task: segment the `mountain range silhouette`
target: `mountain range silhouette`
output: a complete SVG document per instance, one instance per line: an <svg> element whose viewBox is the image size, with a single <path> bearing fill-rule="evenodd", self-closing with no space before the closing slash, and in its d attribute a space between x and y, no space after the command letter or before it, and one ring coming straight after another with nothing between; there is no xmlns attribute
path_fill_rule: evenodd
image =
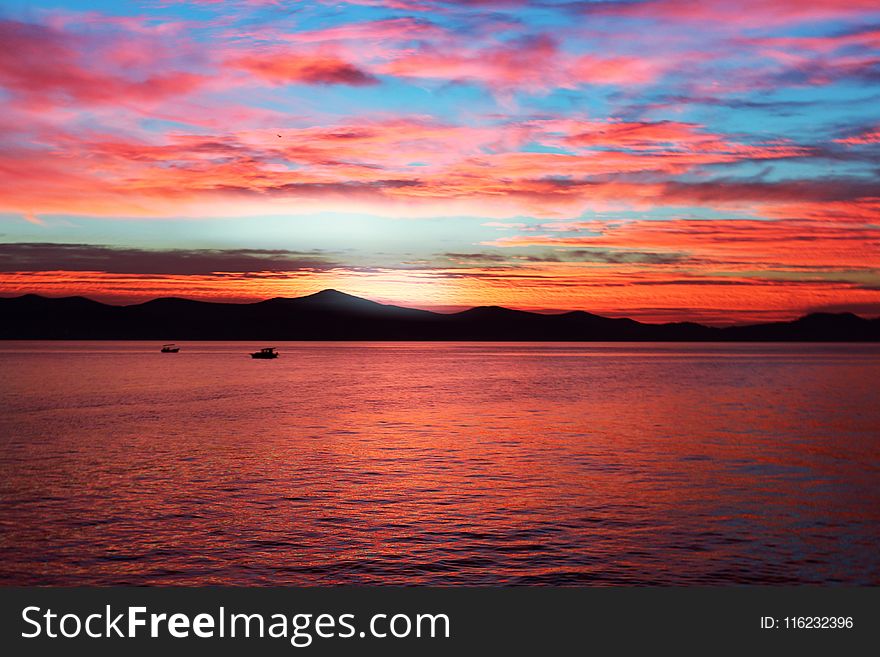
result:
<svg viewBox="0 0 880 657"><path fill-rule="evenodd" d="M724 327L712 327L690 322L648 324L625 318L609 318L581 311L541 314L486 305L448 314L382 304L330 289L299 298L275 298L253 303L217 303L174 298L160 298L138 304L123 306L109 305L81 297L49 298L33 294L10 298L0 298L0 339L74 339L237 340L450 340L507 341L880 341L880 318L866 319L850 313L813 313L792 321Z"/></svg>

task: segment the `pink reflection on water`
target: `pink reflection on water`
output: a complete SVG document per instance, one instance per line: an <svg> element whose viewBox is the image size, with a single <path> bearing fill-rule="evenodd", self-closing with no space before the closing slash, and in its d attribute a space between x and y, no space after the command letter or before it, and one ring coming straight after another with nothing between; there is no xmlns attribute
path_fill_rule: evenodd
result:
<svg viewBox="0 0 880 657"><path fill-rule="evenodd" d="M187 343L176 356L157 354L153 343L7 343L0 345L2 461L3 532L0 580L6 583L76 584L593 584L878 583L880 563L875 550L880 522L880 411L876 402L880 349L872 345L762 345L305 343L282 344L278 361L252 361L246 354L262 344Z"/></svg>

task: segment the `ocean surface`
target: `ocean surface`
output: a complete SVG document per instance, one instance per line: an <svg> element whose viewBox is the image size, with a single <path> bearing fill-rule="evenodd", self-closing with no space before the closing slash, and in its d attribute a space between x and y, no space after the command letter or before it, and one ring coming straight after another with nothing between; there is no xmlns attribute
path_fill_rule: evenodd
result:
<svg viewBox="0 0 880 657"><path fill-rule="evenodd" d="M880 345L758 344L282 343L277 361L252 360L246 355L261 343L186 343L177 355L161 354L153 342L0 342L0 584L315 585L343 584L538 585L880 584Z"/></svg>

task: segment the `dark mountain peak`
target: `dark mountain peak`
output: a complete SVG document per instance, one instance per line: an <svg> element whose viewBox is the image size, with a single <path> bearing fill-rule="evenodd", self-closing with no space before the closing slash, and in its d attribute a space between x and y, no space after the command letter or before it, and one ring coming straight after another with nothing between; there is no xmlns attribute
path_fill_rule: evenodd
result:
<svg viewBox="0 0 880 657"><path fill-rule="evenodd" d="M375 303L363 298L342 292L335 289L328 288L312 294L298 298L301 300L319 301L325 303L350 302L364 302Z"/></svg>
<svg viewBox="0 0 880 657"><path fill-rule="evenodd" d="M556 314L559 317L578 319L589 318L593 319L597 318L602 319L608 319L595 314L580 310L573 311L569 311Z"/></svg>
<svg viewBox="0 0 880 657"><path fill-rule="evenodd" d="M535 314L524 311L511 309L499 306L492 305L490 306L477 306L455 314L455 316L477 318L493 318L516 317L532 316Z"/></svg>
<svg viewBox="0 0 880 657"><path fill-rule="evenodd" d="M6 299L9 301L31 306L36 305L50 305L57 306L58 304L71 305L87 305L92 307L105 305L100 302L80 296L56 297L49 297L32 293Z"/></svg>
<svg viewBox="0 0 880 657"><path fill-rule="evenodd" d="M161 297L138 304L134 304L130 307L144 307L148 308L163 307L182 307L184 306L191 307L213 303L210 302L188 299L177 297Z"/></svg>
<svg viewBox="0 0 880 657"><path fill-rule="evenodd" d="M31 293L17 296L5 297L0 298L0 301L21 306L22 305L33 305L51 302L51 299L47 297Z"/></svg>
<svg viewBox="0 0 880 657"><path fill-rule="evenodd" d="M338 291L334 289L326 289L313 294L288 300L294 305L335 311L365 309L375 310L385 306L373 301Z"/></svg>
<svg viewBox="0 0 880 657"><path fill-rule="evenodd" d="M253 305L273 307L279 311L298 313L311 313L337 315L351 313L353 317L362 318L368 316L372 317L425 318L435 315L428 311L383 304L346 293L333 289L326 289L319 292L300 297L289 298L279 297L259 302Z"/></svg>
<svg viewBox="0 0 880 657"><path fill-rule="evenodd" d="M298 297L274 297L255 303L262 304L274 304L289 303L312 302L357 301L368 301L368 300L333 289L328 288L315 293L305 295Z"/></svg>
<svg viewBox="0 0 880 657"><path fill-rule="evenodd" d="M628 318L620 318L608 317L583 311L572 311L564 313L549 315L562 321L586 325L609 325L613 324L617 326L629 325L634 326L641 324L635 320Z"/></svg>
<svg viewBox="0 0 880 657"><path fill-rule="evenodd" d="M870 324L867 320L852 313L848 312L835 313L821 312L815 312L803 316L789 323L792 325L808 331L820 331L843 330L859 329Z"/></svg>
<svg viewBox="0 0 880 657"><path fill-rule="evenodd" d="M868 320L851 313L812 313L793 321L717 328L686 322L667 324L644 324L628 318L610 318L579 311L557 314L542 314L494 306L481 306L449 315L379 303L329 288L300 298L277 298L255 303L222 303L168 297L128 306L113 306L80 297L49 298L33 294L0 299L0 339L127 339L196 340L200 339L321 340L629 340L689 341L694 340L777 341L880 341L880 319Z"/></svg>
<svg viewBox="0 0 880 657"><path fill-rule="evenodd" d="M840 321L849 322L856 321L860 322L865 320L851 312L832 313L824 312L815 312L803 316L794 321L804 323L826 323Z"/></svg>

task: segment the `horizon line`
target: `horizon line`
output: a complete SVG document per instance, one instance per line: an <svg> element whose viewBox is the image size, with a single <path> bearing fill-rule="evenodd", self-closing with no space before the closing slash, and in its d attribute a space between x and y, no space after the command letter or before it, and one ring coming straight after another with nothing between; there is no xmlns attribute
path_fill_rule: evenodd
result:
<svg viewBox="0 0 880 657"><path fill-rule="evenodd" d="M576 313L583 313L609 319L627 319L645 325L693 324L713 328L722 328L740 326L750 326L791 322L815 315L824 315L837 316L850 315L866 321L880 320L880 315L874 317L864 316L852 311L809 311L794 315L789 319L764 321L721 323L707 323L691 320L678 320L666 322L658 322L642 321L625 315L617 316L601 314L581 309L567 310L546 308L544 312L532 309L514 308L493 304L464 307L460 310L446 312L377 301L332 288L325 288L315 292L296 297L273 296L256 300L238 301L232 300L218 301L178 296L161 296L134 303L112 303L80 295L51 296L32 292L9 296L0 291L0 299L18 299L26 297L34 297L51 300L74 299L81 299L102 305L121 308L138 306L161 300L177 300L219 305L252 305L274 300L292 300L308 298L329 292L382 306L424 311L439 315L454 315L480 308L497 308L505 310L542 315L562 315Z"/></svg>

